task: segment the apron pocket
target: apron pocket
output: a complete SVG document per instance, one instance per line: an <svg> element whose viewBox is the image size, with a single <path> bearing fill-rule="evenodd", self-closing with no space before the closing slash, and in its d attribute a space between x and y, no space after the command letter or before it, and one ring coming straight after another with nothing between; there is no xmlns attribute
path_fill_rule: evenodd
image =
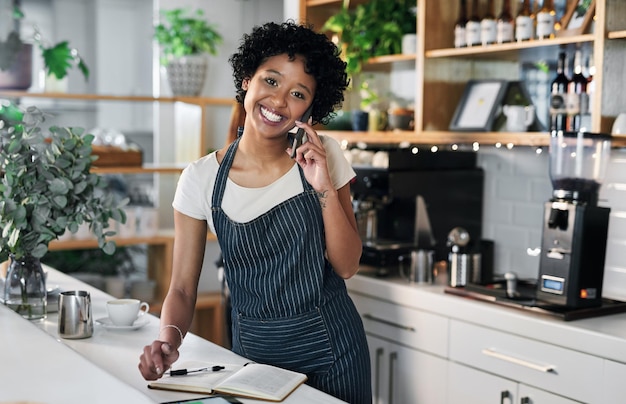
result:
<svg viewBox="0 0 626 404"><path fill-rule="evenodd" d="M256 319L239 315L239 337L244 356L257 362L266 363L304 373L327 371L334 362L334 356L327 330L324 322L318 310L296 316L273 319Z"/></svg>

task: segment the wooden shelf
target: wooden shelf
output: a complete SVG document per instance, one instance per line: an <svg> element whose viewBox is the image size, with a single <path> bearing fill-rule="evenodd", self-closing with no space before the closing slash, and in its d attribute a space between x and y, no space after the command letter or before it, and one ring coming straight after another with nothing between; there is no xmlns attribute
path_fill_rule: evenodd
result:
<svg viewBox="0 0 626 404"><path fill-rule="evenodd" d="M610 39L626 39L626 30L621 30L619 31L613 31L608 33L607 36Z"/></svg>
<svg viewBox="0 0 626 404"><path fill-rule="evenodd" d="M348 143L352 144L363 143L375 145L394 144L425 145L431 146L435 145L470 144L477 143L481 145L494 145L499 144L505 146L509 144L517 147L524 146L536 147L549 146L550 136L547 132L522 132L518 133L504 132L460 132L438 131L426 131L418 133L410 131L368 132L338 131L321 131L317 133L332 137L341 143ZM626 135L613 136L612 147L617 148L626 147Z"/></svg>
<svg viewBox="0 0 626 404"><path fill-rule="evenodd" d="M162 166L149 164L145 164L141 166L121 166L101 167L93 166L91 171L100 174L144 174L148 173L171 174L180 174L187 165L176 165L168 166L164 165Z"/></svg>
<svg viewBox="0 0 626 404"><path fill-rule="evenodd" d="M157 245L172 242L174 237L174 229L170 230L162 230L151 236L127 237L128 238L116 237L110 238L119 246L138 245L142 244L149 245ZM93 249L98 248L98 244L96 238L91 238L87 239L53 240L49 245L49 250L53 251L66 250ZM208 232L207 241L216 241L217 239L214 234Z"/></svg>
<svg viewBox="0 0 626 404"><path fill-rule="evenodd" d="M235 99L225 98L189 97L169 97L147 96L114 95L98 94L83 94L61 93L53 93L49 92L41 93L21 91L0 90L0 97L15 98L25 98L58 99L90 101L113 101L118 102L122 101L133 102L163 102L168 103L179 102L201 106L212 105L224 105L226 106L235 104Z"/></svg>
<svg viewBox="0 0 626 404"><path fill-rule="evenodd" d="M469 58L491 59L496 58L502 60L517 60L519 51L525 49L531 49L585 42L592 42L595 38L593 34L587 34L583 35L569 36L542 40L533 40L521 42L498 44L493 44L486 46L479 46L460 48L450 48L429 50L425 52L425 58L452 58L456 57Z"/></svg>
<svg viewBox="0 0 626 404"><path fill-rule="evenodd" d="M338 7L342 7L341 6L344 1L345 0L306 0L306 6L309 7L313 7L329 5L334 5ZM350 1L350 8L352 8L359 4L363 4L368 2L370 0L354 0Z"/></svg>

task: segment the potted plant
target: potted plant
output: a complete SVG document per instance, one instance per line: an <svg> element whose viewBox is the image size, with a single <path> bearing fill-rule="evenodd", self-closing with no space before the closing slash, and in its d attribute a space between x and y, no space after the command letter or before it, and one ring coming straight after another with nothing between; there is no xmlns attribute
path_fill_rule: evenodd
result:
<svg viewBox="0 0 626 404"><path fill-rule="evenodd" d="M44 42L40 32L36 30L34 39L41 52L44 62L46 77L46 83L45 90L51 92L65 92L67 88L66 83L66 78L70 69L76 66L82 73L86 81L89 77L89 70L86 64L75 48L70 48L68 41L61 41L48 47Z"/></svg>
<svg viewBox="0 0 626 404"><path fill-rule="evenodd" d="M8 27L7 32L0 32L0 89L13 89L24 90L30 87L32 82L32 77L31 73L32 65L32 45L23 42L19 34L20 22L24 15L21 10L17 5L17 0L13 0L13 2L0 11L0 27Z"/></svg>
<svg viewBox="0 0 626 404"><path fill-rule="evenodd" d="M126 217L122 207L126 202L117 203L111 194L103 193L102 189L106 184L103 177L90 172L92 162L96 159L91 152L92 135L84 134L82 129L70 127L51 127L46 135L41 128L45 115L33 106L23 113L15 106L5 103L0 105L0 225L2 231L0 238L0 262L10 260L3 292L3 302L25 317L31 319L45 318L46 312L46 288L40 260L47 252L49 242L64 234L67 229L74 234L82 224L86 223L97 238L99 248L111 255L115 250L115 242L107 239L116 232L109 230L112 221L125 222Z"/></svg>
<svg viewBox="0 0 626 404"><path fill-rule="evenodd" d="M3 41L0 33L0 88L23 90L28 89L32 82L32 44L24 42L20 36L20 25L24 15L19 5L19 0L12 0L10 9L2 13L2 20L0 24L12 27ZM52 82L46 81L46 91L64 91L65 87L58 87L55 81L63 81L72 67L77 66L87 80L89 76L89 69L77 50L69 47L68 41L61 41L52 45L46 44L40 32L36 28L34 42L40 49L44 64L47 79L52 78Z"/></svg>
<svg viewBox="0 0 626 404"><path fill-rule="evenodd" d="M336 34L347 65L347 72L352 75L358 74L362 68L362 64L372 57L400 53L402 49L402 35L411 32L415 33L416 25L415 2L406 0L371 0L367 3L359 4L354 8L350 8L350 0L344 0L340 11L329 18L321 29Z"/></svg>
<svg viewBox="0 0 626 404"><path fill-rule="evenodd" d="M204 17L204 13L200 8L191 14L182 8L161 11L165 21L155 26L154 37L162 48L161 64L166 67L168 81L174 95L189 96L198 96L202 90L208 66L207 54L216 55L218 45L222 43L223 38L213 25L209 24Z"/></svg>
<svg viewBox="0 0 626 404"><path fill-rule="evenodd" d="M377 104L379 100L378 93L370 82L373 78L368 79L364 77L359 86L360 104L359 102L360 109L352 111L352 121L353 131L357 131L378 130L378 126L379 114L376 114L377 110Z"/></svg>

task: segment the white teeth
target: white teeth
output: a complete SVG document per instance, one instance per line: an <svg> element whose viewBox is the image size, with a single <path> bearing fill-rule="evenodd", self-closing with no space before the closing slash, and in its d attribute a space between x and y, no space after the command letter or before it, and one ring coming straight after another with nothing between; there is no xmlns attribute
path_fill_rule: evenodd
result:
<svg viewBox="0 0 626 404"><path fill-rule="evenodd" d="M270 121L275 122L280 122L282 118L282 116L274 113L270 111L265 108L261 107L261 109L260 109L263 116Z"/></svg>

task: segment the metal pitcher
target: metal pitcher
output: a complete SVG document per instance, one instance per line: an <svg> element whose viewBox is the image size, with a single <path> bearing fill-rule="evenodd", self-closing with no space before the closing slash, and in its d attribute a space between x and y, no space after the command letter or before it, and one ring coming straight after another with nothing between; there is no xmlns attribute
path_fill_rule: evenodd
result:
<svg viewBox="0 0 626 404"><path fill-rule="evenodd" d="M412 283L422 283L429 284L433 282L434 250L427 250L419 249L412 251L408 254L399 257L399 272L402 277ZM405 264L406 260L409 262Z"/></svg>
<svg viewBox="0 0 626 404"><path fill-rule="evenodd" d="M92 337L93 331L93 323L91 301L89 292L81 290L69 291L60 293L59 302L58 333L60 337L68 339L79 339Z"/></svg>

